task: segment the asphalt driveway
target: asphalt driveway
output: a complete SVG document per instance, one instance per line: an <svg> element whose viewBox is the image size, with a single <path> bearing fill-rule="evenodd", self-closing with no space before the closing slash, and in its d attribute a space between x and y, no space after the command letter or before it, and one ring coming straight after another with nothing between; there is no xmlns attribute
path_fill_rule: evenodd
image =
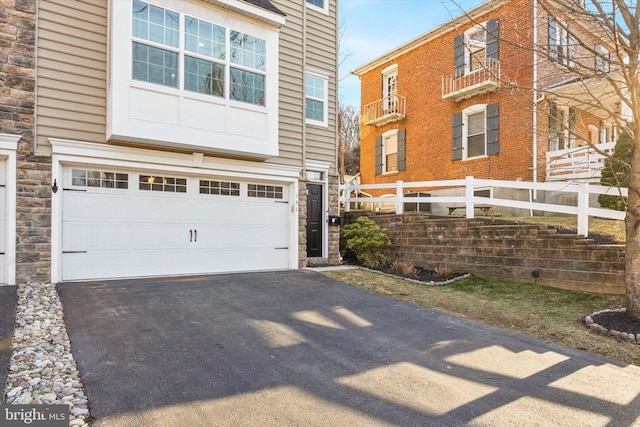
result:
<svg viewBox="0 0 640 427"><path fill-rule="evenodd" d="M311 270L85 283L59 285L67 329L88 397L95 426L328 425L414 425L445 426L476 425L587 425L628 426L640 423L640 369L577 351L381 296L338 282Z"/></svg>
<svg viewBox="0 0 640 427"><path fill-rule="evenodd" d="M4 393L4 388L7 378L11 354L12 342L16 310L17 296L17 286L0 286L0 389Z"/></svg>

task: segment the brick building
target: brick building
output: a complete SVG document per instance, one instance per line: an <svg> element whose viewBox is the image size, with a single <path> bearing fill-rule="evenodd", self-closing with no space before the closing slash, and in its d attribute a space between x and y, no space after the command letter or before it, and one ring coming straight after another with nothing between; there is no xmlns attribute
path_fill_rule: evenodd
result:
<svg viewBox="0 0 640 427"><path fill-rule="evenodd" d="M596 79L584 80L584 70L615 72L609 53L613 47L595 37L585 10L577 3L571 8L560 8L557 3L534 0L499 0L488 1L351 71L361 79L361 180L362 184L457 179L472 176L483 179L542 181L565 178L564 172L554 171L552 162L577 155L589 142L610 150L616 138L616 128L602 109L615 109L616 97L609 95L610 89ZM576 97L585 84L601 94L600 105L588 105ZM588 177L593 179L597 174L587 171Z"/></svg>

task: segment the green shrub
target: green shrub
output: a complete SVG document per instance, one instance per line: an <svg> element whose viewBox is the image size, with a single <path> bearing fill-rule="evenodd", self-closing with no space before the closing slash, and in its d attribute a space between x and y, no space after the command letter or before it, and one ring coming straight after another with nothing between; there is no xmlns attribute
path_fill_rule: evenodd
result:
<svg viewBox="0 0 640 427"><path fill-rule="evenodd" d="M631 160L631 156L633 145L633 141L627 133L622 133L615 146L613 158L620 161L608 159L605 162L600 181L602 185L611 186L621 188L628 188L629 180L628 166ZM598 196L598 201L601 207L613 209L621 211L626 211L627 201L625 197L614 195L604 195L602 194ZM625 162L622 165L619 161Z"/></svg>
<svg viewBox="0 0 640 427"><path fill-rule="evenodd" d="M391 241L388 236L386 230L378 225L372 220L365 216L360 216L355 223L349 224L341 228L340 244L342 256L347 259L356 259L358 263L368 267L377 267L389 261L387 250L391 245Z"/></svg>

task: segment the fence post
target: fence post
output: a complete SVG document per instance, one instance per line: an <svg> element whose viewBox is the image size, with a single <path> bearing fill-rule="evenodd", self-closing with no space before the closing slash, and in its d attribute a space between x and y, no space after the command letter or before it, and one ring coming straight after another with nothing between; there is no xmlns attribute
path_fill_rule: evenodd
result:
<svg viewBox="0 0 640 427"><path fill-rule="evenodd" d="M397 182L396 180L396 214L402 214L403 212L403 182L402 180L398 180Z"/></svg>
<svg viewBox="0 0 640 427"><path fill-rule="evenodd" d="M468 219L474 219L474 204L473 200L474 194L474 176L467 176L465 179L465 195L466 217Z"/></svg>
<svg viewBox="0 0 640 427"><path fill-rule="evenodd" d="M344 211L346 212L350 212L350 186L351 184L352 183L348 182L344 184Z"/></svg>
<svg viewBox="0 0 640 427"><path fill-rule="evenodd" d="M588 236L589 220L589 183L579 183L578 186L577 217L578 227L577 234L586 237Z"/></svg>

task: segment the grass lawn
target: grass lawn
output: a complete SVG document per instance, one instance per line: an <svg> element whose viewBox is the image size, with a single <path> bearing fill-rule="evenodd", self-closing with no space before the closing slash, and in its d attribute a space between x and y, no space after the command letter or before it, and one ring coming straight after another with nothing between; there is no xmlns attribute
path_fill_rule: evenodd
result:
<svg viewBox="0 0 640 427"><path fill-rule="evenodd" d="M624 221L590 217L589 220L589 234L593 233L612 237L617 243L624 243L626 240L626 234ZM574 216L535 216L533 217L502 217L496 218L501 220L512 221L520 223L549 225L556 227L577 230L577 218Z"/></svg>
<svg viewBox="0 0 640 427"><path fill-rule="evenodd" d="M416 283L364 270L355 269L323 272L328 276L337 280L394 298L439 310L487 324L533 336L542 340L580 349L623 362L640 366L640 345L624 342L589 331L582 323L581 318L598 310L623 307L623 296L596 295L567 291L536 285L488 279L473 276L445 286L435 287Z"/></svg>

